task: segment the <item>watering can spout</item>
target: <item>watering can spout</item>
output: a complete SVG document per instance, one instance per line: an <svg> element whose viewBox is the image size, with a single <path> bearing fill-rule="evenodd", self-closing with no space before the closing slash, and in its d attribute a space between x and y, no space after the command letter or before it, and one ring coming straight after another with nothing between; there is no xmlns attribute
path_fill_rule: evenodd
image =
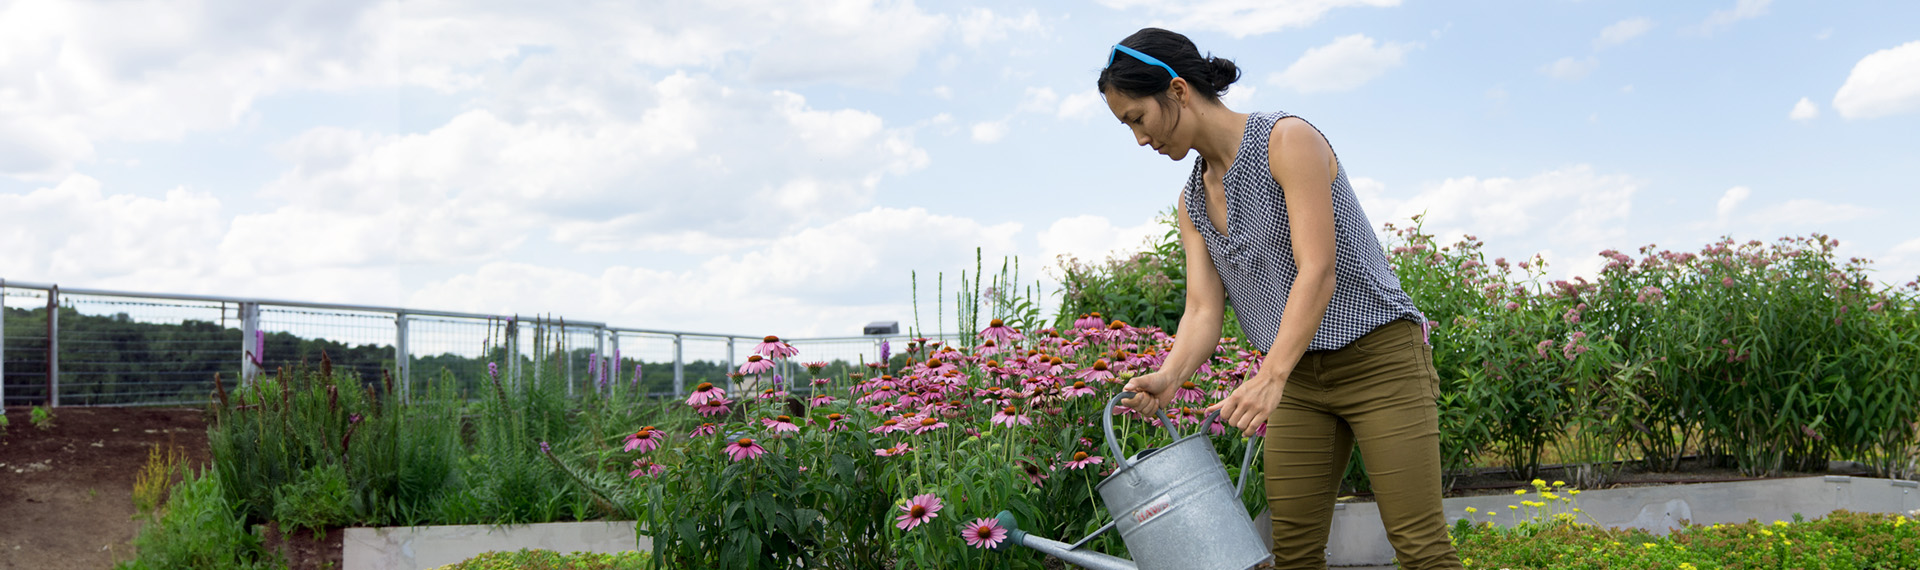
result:
<svg viewBox="0 0 1920 570"><path fill-rule="evenodd" d="M1017 545L1033 549L1058 558L1072 565L1090 570L1137 570L1136 564L1129 560L1081 548L1073 548L1068 544L1032 535L1018 529L1017 523L1010 512L1002 511L997 517L999 524L1008 531L1007 540L995 548L1001 550Z"/></svg>

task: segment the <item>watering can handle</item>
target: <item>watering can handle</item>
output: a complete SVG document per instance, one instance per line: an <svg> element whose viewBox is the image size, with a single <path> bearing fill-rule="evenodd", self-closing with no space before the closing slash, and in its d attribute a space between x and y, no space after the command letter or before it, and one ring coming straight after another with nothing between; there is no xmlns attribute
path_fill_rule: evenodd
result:
<svg viewBox="0 0 1920 570"><path fill-rule="evenodd" d="M1116 463L1125 462L1125 456L1122 451L1113 430L1113 408L1118 406L1119 401L1137 395L1133 392L1124 391L1111 398L1102 415L1104 433L1109 447ZM1161 418L1160 423L1172 437L1176 441L1182 437L1171 419Z"/></svg>
<svg viewBox="0 0 1920 570"><path fill-rule="evenodd" d="M1243 455L1243 463L1240 470L1236 489L1236 493L1243 494L1249 467L1253 456L1262 438L1258 437L1250 437ZM1214 421L1218 418L1218 410L1208 412L1201 422L1198 433L1206 434Z"/></svg>

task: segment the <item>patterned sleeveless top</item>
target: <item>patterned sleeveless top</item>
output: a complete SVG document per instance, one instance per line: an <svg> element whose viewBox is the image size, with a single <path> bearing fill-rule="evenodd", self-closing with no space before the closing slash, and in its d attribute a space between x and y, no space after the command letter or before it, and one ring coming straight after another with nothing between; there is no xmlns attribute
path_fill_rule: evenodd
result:
<svg viewBox="0 0 1920 570"><path fill-rule="evenodd" d="M1224 175L1227 235L1220 234L1208 217L1203 178L1204 159L1198 160L1184 191L1186 211L1199 232L1248 340L1263 351L1272 346L1298 270L1293 253L1287 208L1281 187L1269 170L1269 138L1276 121L1292 115L1282 112L1250 114L1238 153ZM1351 187L1342 162L1331 185L1336 248L1336 289L1308 350L1337 350L1376 328L1399 318L1425 325L1426 319L1405 293Z"/></svg>

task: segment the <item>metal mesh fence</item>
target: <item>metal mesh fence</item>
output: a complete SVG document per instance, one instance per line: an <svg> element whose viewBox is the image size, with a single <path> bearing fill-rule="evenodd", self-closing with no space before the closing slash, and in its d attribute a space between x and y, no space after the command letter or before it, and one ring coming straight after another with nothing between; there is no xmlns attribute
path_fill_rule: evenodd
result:
<svg viewBox="0 0 1920 570"><path fill-rule="evenodd" d="M58 330L59 404L89 406L195 404L206 401L214 389L212 382L217 374L229 388L238 381L242 345L235 304L217 302L131 299L120 297L61 294Z"/></svg>
<svg viewBox="0 0 1920 570"><path fill-rule="evenodd" d="M611 328L601 324L546 318L528 319L373 307L75 289L56 293L50 284L0 283L0 402L9 405L196 405L209 401L216 373L230 391L248 378L317 367L324 356L336 372L351 373L370 386L392 378L395 389L418 399L451 380L456 397L471 399L488 389L491 364L508 387L537 378L563 382L571 396L625 391L651 397L676 397L706 381L736 391L761 387L737 386L731 376L753 351L762 338L667 331ZM809 393L807 362L827 362L826 376L849 372L877 359L881 340L891 341L896 360L905 354L906 336L787 339L801 354L775 371L795 394ZM57 298L60 309L51 314L56 334L49 340L48 298Z"/></svg>
<svg viewBox="0 0 1920 570"><path fill-rule="evenodd" d="M48 401L48 366L46 314L47 292L39 290L0 287L0 345L0 405L39 405Z"/></svg>
<svg viewBox="0 0 1920 570"><path fill-rule="evenodd" d="M389 313L311 309L294 307L262 306L259 311L259 333L254 344L259 354L253 355L268 374L284 370L295 370L303 366L318 366L324 353L336 372L352 372L363 383L381 382L383 374L395 371L397 332L397 316Z"/></svg>

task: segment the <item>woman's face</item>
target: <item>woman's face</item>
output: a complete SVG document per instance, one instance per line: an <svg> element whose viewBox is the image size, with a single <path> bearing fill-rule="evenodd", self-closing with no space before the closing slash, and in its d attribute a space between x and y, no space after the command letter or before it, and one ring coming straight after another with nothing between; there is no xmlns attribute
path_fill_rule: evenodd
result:
<svg viewBox="0 0 1920 570"><path fill-rule="evenodd" d="M1147 146L1175 161L1182 160L1191 149L1191 141L1185 131L1192 125L1183 125L1180 119L1184 111L1179 104L1164 105L1154 97L1132 97L1109 88L1105 94L1106 101L1114 116L1130 129L1138 145ZM1170 90L1167 97L1177 97Z"/></svg>

